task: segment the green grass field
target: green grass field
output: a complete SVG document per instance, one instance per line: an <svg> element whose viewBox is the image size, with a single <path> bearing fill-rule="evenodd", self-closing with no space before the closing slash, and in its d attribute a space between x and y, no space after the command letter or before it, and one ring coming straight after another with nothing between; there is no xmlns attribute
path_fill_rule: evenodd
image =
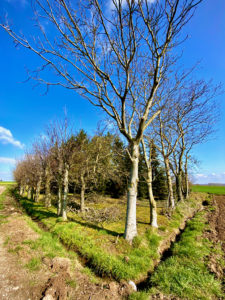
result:
<svg viewBox="0 0 225 300"><path fill-rule="evenodd" d="M199 185L193 185L191 188L192 191L195 192L203 192L213 194L220 194L225 195L225 186L215 186Z"/></svg>
<svg viewBox="0 0 225 300"><path fill-rule="evenodd" d="M17 183L13 181L0 181L0 185L13 185Z"/></svg>

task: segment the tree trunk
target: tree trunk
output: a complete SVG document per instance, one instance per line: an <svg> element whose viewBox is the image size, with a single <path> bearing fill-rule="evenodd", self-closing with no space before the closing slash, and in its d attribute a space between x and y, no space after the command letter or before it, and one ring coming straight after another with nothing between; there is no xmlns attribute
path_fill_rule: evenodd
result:
<svg viewBox="0 0 225 300"><path fill-rule="evenodd" d="M155 201L152 189L152 170L151 165L149 169L148 168L148 172L147 177L148 175L147 181L149 197L150 211L150 225L154 227L158 228L157 219L157 208L156 201Z"/></svg>
<svg viewBox="0 0 225 300"><path fill-rule="evenodd" d="M24 189L22 185L20 185L20 191L19 192L20 196L23 196Z"/></svg>
<svg viewBox="0 0 225 300"><path fill-rule="evenodd" d="M165 159L164 157L165 169L166 169L167 183L169 195L168 196L168 207L173 209L175 206L173 191L172 181L170 173L169 160L167 157Z"/></svg>
<svg viewBox="0 0 225 300"><path fill-rule="evenodd" d="M59 168L58 173L59 171L58 184L58 195L57 210L57 214L58 216L62 215L62 179L63 163L61 159L60 158Z"/></svg>
<svg viewBox="0 0 225 300"><path fill-rule="evenodd" d="M81 188L80 203L80 207L82 214L84 211L85 207L84 203L85 197L84 198L85 194L85 187L86 189L85 184L83 173L81 176Z"/></svg>
<svg viewBox="0 0 225 300"><path fill-rule="evenodd" d="M183 201L182 185L182 180L180 172L178 175L177 173L176 180L176 186L178 201Z"/></svg>
<svg viewBox="0 0 225 300"><path fill-rule="evenodd" d="M138 174L139 152L139 143L132 143L130 149L131 147L131 162L132 162L131 166L130 177L128 185L127 205L126 220L125 231L124 236L130 243L137 234L136 215L137 188L138 180Z"/></svg>
<svg viewBox="0 0 225 300"><path fill-rule="evenodd" d="M49 166L47 166L45 172L46 177L45 190L45 207L51 207L51 198L50 183L50 173Z"/></svg>
<svg viewBox="0 0 225 300"><path fill-rule="evenodd" d="M58 186L58 195L57 210L57 214L59 217L61 213L62 215L62 183L60 179Z"/></svg>
<svg viewBox="0 0 225 300"><path fill-rule="evenodd" d="M28 187L27 192L27 198L30 199L31 199L31 187Z"/></svg>
<svg viewBox="0 0 225 300"><path fill-rule="evenodd" d="M38 202L39 201L39 197L40 193L42 180L42 176L40 176L38 182L37 181L36 193L35 198L35 202Z"/></svg>
<svg viewBox="0 0 225 300"><path fill-rule="evenodd" d="M69 167L66 163L65 167L64 180L64 192L63 196L62 211L62 217L65 222L67 219L67 203L68 189L68 185L69 171Z"/></svg>
<svg viewBox="0 0 225 300"><path fill-rule="evenodd" d="M187 160L186 158L185 167L185 199L188 199L189 195L189 188L188 173Z"/></svg>
<svg viewBox="0 0 225 300"><path fill-rule="evenodd" d="M31 200L35 199L34 198L34 191L35 193L33 186L31 189Z"/></svg>

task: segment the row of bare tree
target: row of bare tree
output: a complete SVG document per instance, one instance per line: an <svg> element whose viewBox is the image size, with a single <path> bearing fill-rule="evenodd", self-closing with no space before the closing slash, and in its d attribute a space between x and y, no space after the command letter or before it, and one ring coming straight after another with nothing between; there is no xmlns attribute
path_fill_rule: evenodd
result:
<svg viewBox="0 0 225 300"><path fill-rule="evenodd" d="M47 89L51 85L57 85L75 91L85 98L108 116L114 123L127 142L130 156L130 176L127 194L127 213L125 231L125 239L131 241L137 235L136 208L140 143L145 147L153 142L162 155L166 168L169 191L170 206L174 207L174 200L170 175L170 168L175 175L180 199L182 198L181 185L182 162L189 157L189 148L202 138L201 126L197 127L199 116L205 126L205 111L204 100L195 101L206 94L209 87L202 82L183 84L187 74L177 73L180 45L186 38L183 33L183 28L191 19L196 8L204 0L110 0L106 1L98 0L34 0L32 3L34 14L35 29L28 38L12 29L7 21L0 25L14 40L16 45L20 45L37 55L43 61L43 65L38 67L36 71L30 73L30 77L46 85ZM145 155L147 163L151 162L150 151ZM149 188L151 193L151 170L148 175ZM54 77L50 75L50 71L54 72ZM185 166L184 173L188 171ZM66 175L63 180L67 182Z"/></svg>
<svg viewBox="0 0 225 300"><path fill-rule="evenodd" d="M70 131L66 121L61 123L57 122L48 127L47 134L39 138L33 145L32 150L27 153L24 159L18 162L14 172L14 177L20 188L20 193L22 196L26 190L28 198L33 199L37 202L39 201L40 191L44 191L44 202L46 207L50 207L52 198L51 194L52 186L57 190L57 212L58 216L62 216L63 220L67 220L67 202L69 186L71 182L79 187L80 193L80 206L81 212L84 212L84 207L85 191L93 186L97 187L103 182L110 179L115 181L118 180L119 172L117 155L123 156L122 142L118 148L119 139L113 135L96 135L91 138L82 130L74 136ZM125 171L122 175L126 176Z"/></svg>
<svg viewBox="0 0 225 300"><path fill-rule="evenodd" d="M130 146L125 147L119 137L108 133L107 135L99 134L89 138L82 129L76 136L72 133L66 119L62 122L57 121L49 126L44 137L40 137L38 141L34 143L32 151L26 155L25 159L19 162L14 172L14 176L20 187L20 194L23 195L26 188L28 197L38 202L41 188L45 190L45 207L51 207L51 182L55 183L58 195L57 200L57 214L65 220L67 219L67 202L69 182L77 183L80 187L80 210L84 213L85 190L91 186L97 186L101 183L110 179L117 178L122 181L127 181L129 165L132 165L132 158ZM173 209L176 203L188 198L189 190L188 165L191 159L191 151L194 145L202 142L212 133L216 115L214 97L217 92L216 88L202 81L191 82L183 80L176 88L164 97L165 106L146 131L139 145L145 165L145 169L141 174L144 178L147 185L150 208L150 225L157 228L157 207L153 190L154 165L156 158L152 151L157 151L164 166L168 195L168 208ZM176 201L174 195L174 184L176 192Z"/></svg>

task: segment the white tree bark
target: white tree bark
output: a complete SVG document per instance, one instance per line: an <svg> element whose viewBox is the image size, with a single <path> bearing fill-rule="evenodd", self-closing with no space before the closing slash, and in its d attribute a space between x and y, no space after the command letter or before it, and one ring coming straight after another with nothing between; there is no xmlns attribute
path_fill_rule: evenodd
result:
<svg viewBox="0 0 225 300"><path fill-rule="evenodd" d="M154 198L152 187L152 170L151 165L149 169L148 168L148 172L147 177L148 175L147 181L149 197L150 211L150 224L153 228L154 227L158 228L157 219L157 207L156 202Z"/></svg>
<svg viewBox="0 0 225 300"><path fill-rule="evenodd" d="M130 243L137 234L136 215L136 206L137 194L138 174L139 153L139 143L133 144L135 143L131 144L131 158L132 164L131 168L130 181L128 186L127 205L127 215L125 228L125 232L124 236Z"/></svg>
<svg viewBox="0 0 225 300"><path fill-rule="evenodd" d="M185 166L185 199L188 199L189 195L189 187L188 172L188 161L186 157Z"/></svg>
<svg viewBox="0 0 225 300"><path fill-rule="evenodd" d="M27 192L27 198L30 199L31 199L31 187L29 185Z"/></svg>
<svg viewBox="0 0 225 300"><path fill-rule="evenodd" d="M168 206L173 209L175 207L175 203L174 199L173 190L172 181L170 173L169 159L166 157L164 157L165 168L166 170L167 183L169 195L168 198Z"/></svg>
<svg viewBox="0 0 225 300"><path fill-rule="evenodd" d="M50 173L49 166L47 166L45 170L45 175L46 179L45 177L46 182L45 183L45 207L51 207L51 198L50 183Z"/></svg>
<svg viewBox="0 0 225 300"><path fill-rule="evenodd" d="M62 217L65 222L67 219L67 203L68 191L68 187L69 171L69 167L66 163L65 167L64 180L64 191L63 195L62 212Z"/></svg>
<svg viewBox="0 0 225 300"><path fill-rule="evenodd" d="M58 195L57 210L57 214L59 217L61 213L62 215L62 182L60 181L58 185Z"/></svg>
<svg viewBox="0 0 225 300"><path fill-rule="evenodd" d="M142 141L142 145L144 156L145 161L147 168L147 178L146 182L147 182L149 198L150 214L150 225L153 227L158 227L157 220L157 207L156 202L154 198L152 187L152 141L150 140L148 141L149 151L149 156L147 156L147 153L145 143L143 138Z"/></svg>
<svg viewBox="0 0 225 300"><path fill-rule="evenodd" d="M20 185L20 191L19 192L20 196L23 196L24 189L22 185Z"/></svg>
<svg viewBox="0 0 225 300"><path fill-rule="evenodd" d="M40 191L41 187L42 180L42 176L40 176L38 182L37 181L36 193L35 198L35 202L38 202L39 200Z"/></svg>
<svg viewBox="0 0 225 300"><path fill-rule="evenodd" d="M84 202L85 198L84 199L85 193L85 187L86 189L85 184L83 173L81 176L81 189L80 202L80 206L81 212L84 212L85 206Z"/></svg>
<svg viewBox="0 0 225 300"><path fill-rule="evenodd" d="M178 201L183 201L182 185L182 178L180 172L178 175L177 173L176 180L176 185L177 191Z"/></svg>
<svg viewBox="0 0 225 300"><path fill-rule="evenodd" d="M57 214L58 216L62 215L62 177L63 163L61 159L60 158L59 168L58 173L59 171L58 180L58 195L57 210Z"/></svg>

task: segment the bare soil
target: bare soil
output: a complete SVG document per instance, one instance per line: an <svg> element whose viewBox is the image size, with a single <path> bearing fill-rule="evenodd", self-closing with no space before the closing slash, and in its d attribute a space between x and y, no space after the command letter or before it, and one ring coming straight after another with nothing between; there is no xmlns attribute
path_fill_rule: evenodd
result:
<svg viewBox="0 0 225 300"><path fill-rule="evenodd" d="M208 215L209 229L205 234L207 238L213 242L213 246L215 247L219 245L220 243L223 253L223 257L225 261L225 195L213 195L213 206L214 210L210 211ZM219 255L215 253L214 255L209 258L209 267L211 271L215 274L217 278L220 278L225 284L225 279L224 275L225 273L225 269L223 265L221 263L219 259Z"/></svg>
<svg viewBox="0 0 225 300"><path fill-rule="evenodd" d="M121 299L127 296L132 291L127 283L118 283L111 281L106 282L102 280L97 284L91 282L89 276L82 272L83 267L78 262L75 262L76 268L72 272L70 267L71 263L69 259L65 258L56 258L52 259L45 257L43 253L38 253L42 258L42 262L39 271L31 271L24 266L36 255L35 250L31 250L29 246L23 243L24 241L37 239L40 236L28 226L21 209L12 197L7 196L4 205L4 210L0 211L1 220L0 221L0 299L5 300L36 300L40 299L49 300L64 300L68 299L87 300ZM71 287L70 282L76 282L76 286ZM0 186L0 193L4 192L4 187Z"/></svg>

